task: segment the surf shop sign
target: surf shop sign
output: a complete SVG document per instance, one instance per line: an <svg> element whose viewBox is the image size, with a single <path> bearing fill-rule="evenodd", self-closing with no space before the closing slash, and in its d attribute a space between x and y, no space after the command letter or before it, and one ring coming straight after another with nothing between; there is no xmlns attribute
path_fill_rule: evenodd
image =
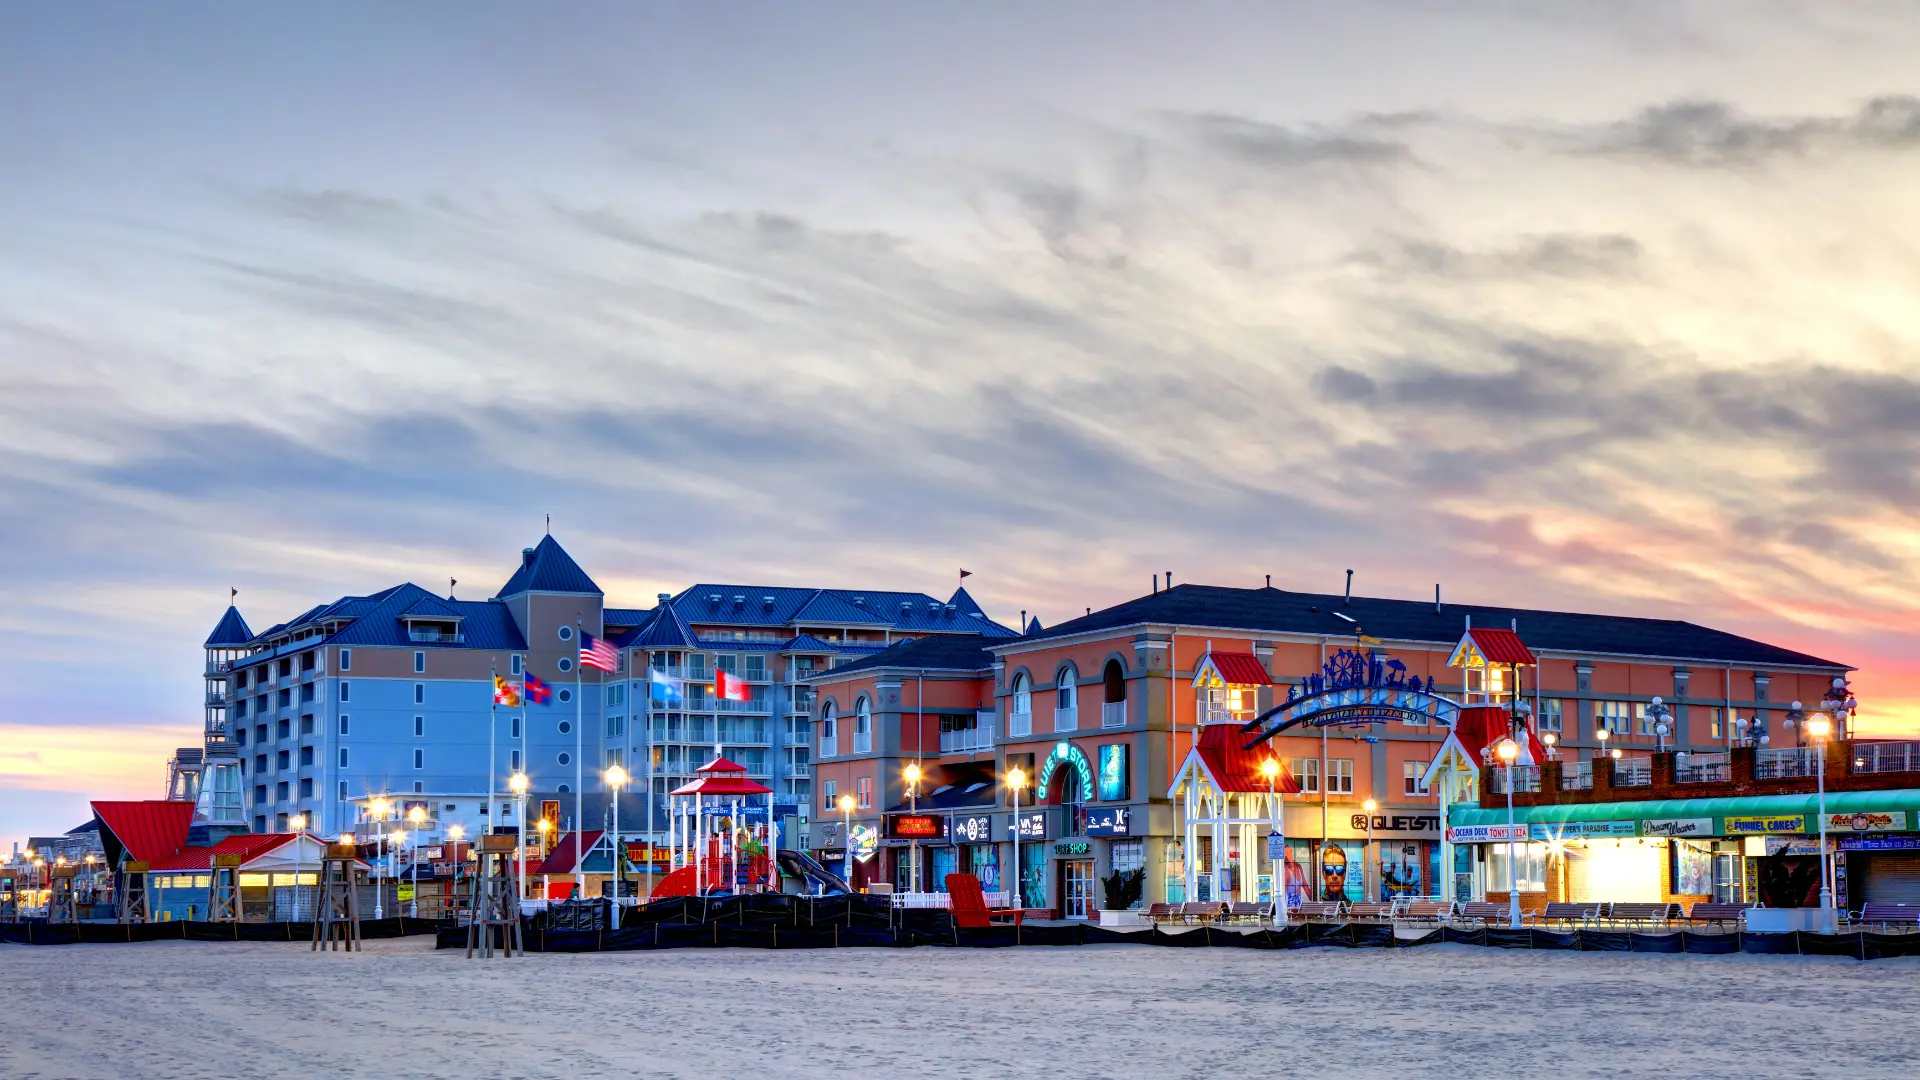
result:
<svg viewBox="0 0 1920 1080"><path fill-rule="evenodd" d="M1318 727L1397 721L1441 724L1450 727L1458 720L1461 704L1434 692L1434 683L1409 674L1401 661L1343 648L1327 659L1321 671L1290 687L1285 702L1255 719L1248 728L1260 732L1248 747L1288 729L1299 726Z"/></svg>

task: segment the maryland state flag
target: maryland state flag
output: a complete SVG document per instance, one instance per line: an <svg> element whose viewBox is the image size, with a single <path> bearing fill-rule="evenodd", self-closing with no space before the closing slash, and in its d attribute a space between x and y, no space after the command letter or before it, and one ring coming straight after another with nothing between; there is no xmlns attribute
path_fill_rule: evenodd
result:
<svg viewBox="0 0 1920 1080"><path fill-rule="evenodd" d="M552 698L553 692L550 686L537 676L529 672L525 675L524 686L524 691L526 698L535 704L547 704Z"/></svg>
<svg viewBox="0 0 1920 1080"><path fill-rule="evenodd" d="M508 680L496 674L494 678L494 703L511 707L519 707L522 703L522 688L520 683Z"/></svg>

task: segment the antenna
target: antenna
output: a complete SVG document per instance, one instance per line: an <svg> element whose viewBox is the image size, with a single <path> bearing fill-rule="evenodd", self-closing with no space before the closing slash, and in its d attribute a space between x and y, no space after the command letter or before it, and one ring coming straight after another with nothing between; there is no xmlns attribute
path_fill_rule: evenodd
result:
<svg viewBox="0 0 1920 1080"><path fill-rule="evenodd" d="M1270 589L1272 588L1271 579L1271 573L1265 575L1265 587Z"/></svg>
<svg viewBox="0 0 1920 1080"><path fill-rule="evenodd" d="M1346 569L1346 583L1344 603L1351 605L1351 592L1352 580L1354 572L1352 569Z"/></svg>

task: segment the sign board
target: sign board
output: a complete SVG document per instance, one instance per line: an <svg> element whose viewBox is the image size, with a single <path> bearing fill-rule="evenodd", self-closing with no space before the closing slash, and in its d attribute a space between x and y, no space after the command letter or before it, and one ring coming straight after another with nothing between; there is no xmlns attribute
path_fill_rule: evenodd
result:
<svg viewBox="0 0 1920 1080"><path fill-rule="evenodd" d="M421 856L429 861L437 861L446 858L444 846L440 845L433 846L427 846L420 849Z"/></svg>
<svg viewBox="0 0 1920 1080"><path fill-rule="evenodd" d="M553 823L557 829L560 818L560 810L561 804L559 800L542 800L540 818Z"/></svg>
<svg viewBox="0 0 1920 1080"><path fill-rule="evenodd" d="M1449 842L1457 844L1502 843L1510 841L1524 841L1528 839L1527 826L1517 824L1511 827L1504 825L1452 826L1447 830L1446 837Z"/></svg>
<svg viewBox="0 0 1920 1080"><path fill-rule="evenodd" d="M1841 851L1897 851L1920 850L1920 836L1851 836L1838 839L1838 845Z"/></svg>
<svg viewBox="0 0 1920 1080"><path fill-rule="evenodd" d="M1047 821L1048 815L1043 809L1029 812L1021 812L1013 818L1015 833L1019 839L1035 841L1048 839Z"/></svg>
<svg viewBox="0 0 1920 1080"><path fill-rule="evenodd" d="M1282 861L1286 853L1285 836L1277 832L1270 832L1266 838L1266 848L1268 859L1277 863Z"/></svg>
<svg viewBox="0 0 1920 1080"><path fill-rule="evenodd" d="M411 884L402 883L397 886L397 900L400 902L408 902L415 899L415 887Z"/></svg>
<svg viewBox="0 0 1920 1080"><path fill-rule="evenodd" d="M1765 837L1761 839L1766 855L1818 855L1821 849L1818 838ZM1830 840L1829 845L1835 842Z"/></svg>
<svg viewBox="0 0 1920 1080"><path fill-rule="evenodd" d="M1787 834L1797 834L1805 832L1806 820L1804 815L1787 814L1783 815L1744 816L1730 816L1722 818L1724 833L1729 836Z"/></svg>
<svg viewBox="0 0 1920 1080"><path fill-rule="evenodd" d="M242 865L243 857L240 853L217 853L213 859L213 867L222 869L236 868Z"/></svg>
<svg viewBox="0 0 1920 1080"><path fill-rule="evenodd" d="M853 856L859 861L864 862L871 860L877 851L878 835L870 826L858 824L852 827L851 832Z"/></svg>
<svg viewBox="0 0 1920 1080"><path fill-rule="evenodd" d="M1631 820L1623 821L1596 821L1553 823L1534 823L1528 829L1531 839L1543 841L1562 841L1574 839L1631 837L1637 836L1637 823Z"/></svg>
<svg viewBox="0 0 1920 1080"><path fill-rule="evenodd" d="M1085 834L1089 836L1104 837L1131 836L1131 820L1130 807L1116 807L1089 808L1086 813L1086 823Z"/></svg>
<svg viewBox="0 0 1920 1080"><path fill-rule="evenodd" d="M1057 842L1054 846L1056 854L1061 855L1075 856L1089 854L1091 850L1091 844L1086 841Z"/></svg>
<svg viewBox="0 0 1920 1080"><path fill-rule="evenodd" d="M477 852L497 854L510 854L515 848L515 837L510 834L486 834L475 838L473 847Z"/></svg>
<svg viewBox="0 0 1920 1080"><path fill-rule="evenodd" d="M1907 830L1907 814L1903 811L1883 812L1832 813L1828 815L1827 831L1832 832L1903 832Z"/></svg>
<svg viewBox="0 0 1920 1080"><path fill-rule="evenodd" d="M945 833L944 822L940 817L929 814L896 814L885 817L887 837L891 839L925 840L942 839Z"/></svg>
<svg viewBox="0 0 1920 1080"><path fill-rule="evenodd" d="M1349 826L1357 836L1365 836L1370 830L1377 839L1429 839L1438 837L1441 827L1441 819L1439 814L1373 814L1356 813L1350 816Z"/></svg>
<svg viewBox="0 0 1920 1080"><path fill-rule="evenodd" d="M957 815L949 820L949 837L955 844L988 843L994 840L993 816L989 814Z"/></svg>
<svg viewBox="0 0 1920 1080"><path fill-rule="evenodd" d="M1641 821L1641 835L1649 837L1662 837L1677 838L1693 836L1712 836L1715 832L1711 818L1685 818L1683 819L1646 819Z"/></svg>

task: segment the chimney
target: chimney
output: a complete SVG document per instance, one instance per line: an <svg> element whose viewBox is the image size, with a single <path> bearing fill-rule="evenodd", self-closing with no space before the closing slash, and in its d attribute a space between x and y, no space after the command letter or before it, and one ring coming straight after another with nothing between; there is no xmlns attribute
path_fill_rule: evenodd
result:
<svg viewBox="0 0 1920 1080"><path fill-rule="evenodd" d="M1346 569L1346 582L1344 602L1350 606L1351 600L1351 586L1354 571L1351 569Z"/></svg>
<svg viewBox="0 0 1920 1080"><path fill-rule="evenodd" d="M671 594L663 592L657 594L657 602L661 605L665 605L669 603L671 599Z"/></svg>
<svg viewBox="0 0 1920 1080"><path fill-rule="evenodd" d="M1156 572L1153 576L1153 593L1157 595L1159 591L1159 574Z"/></svg>
<svg viewBox="0 0 1920 1080"><path fill-rule="evenodd" d="M1442 613L1441 587L1440 583L1436 583L1435 592L1435 613Z"/></svg>
<svg viewBox="0 0 1920 1080"><path fill-rule="evenodd" d="M1171 591L1172 585L1172 578L1171 571L1167 570L1165 573L1165 581L1167 589Z"/></svg>
<svg viewBox="0 0 1920 1080"><path fill-rule="evenodd" d="M1265 575L1265 587L1270 589L1272 588L1271 581L1271 573Z"/></svg>
<svg viewBox="0 0 1920 1080"><path fill-rule="evenodd" d="M523 567L527 567L531 565L533 561L535 552L535 548L524 548L522 553L523 559Z"/></svg>

